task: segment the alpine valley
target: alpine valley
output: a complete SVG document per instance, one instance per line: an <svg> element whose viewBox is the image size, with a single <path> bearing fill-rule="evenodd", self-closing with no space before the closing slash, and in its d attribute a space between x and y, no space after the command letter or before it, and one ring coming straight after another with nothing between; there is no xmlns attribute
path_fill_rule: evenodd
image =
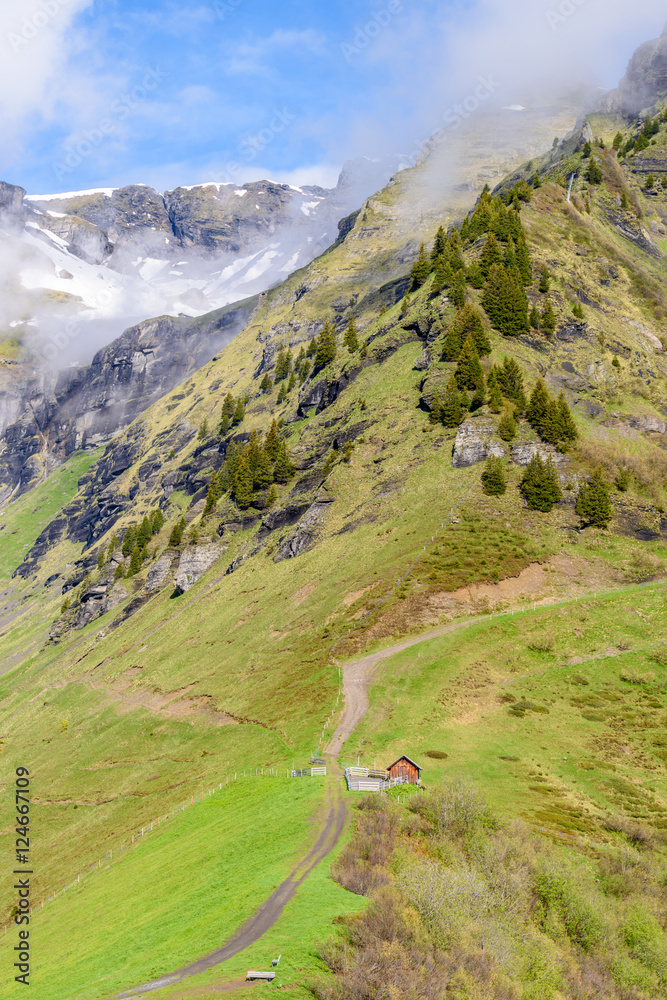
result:
<svg viewBox="0 0 667 1000"><path fill-rule="evenodd" d="M667 619L667 32L638 49L619 88L600 99L582 91L560 101L490 100L458 128L433 135L413 166L358 161L346 167L334 191L263 182L154 191L147 187L36 197L5 183L0 251L6 260L0 378L0 746L4 767L0 830L6 856L13 857L15 769L29 771L35 844L32 882L33 1000L89 1000L146 994L165 1000L269 993L324 999L645 1000L667 996ZM6 878L2 887L2 962L12 963L16 894ZM421 770L419 787L387 770L404 756ZM80 331L93 348L82 357Z"/></svg>

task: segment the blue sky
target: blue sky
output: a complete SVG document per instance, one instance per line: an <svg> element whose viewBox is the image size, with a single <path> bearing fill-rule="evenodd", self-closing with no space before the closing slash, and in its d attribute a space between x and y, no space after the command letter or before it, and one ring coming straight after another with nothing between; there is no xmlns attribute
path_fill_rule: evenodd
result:
<svg viewBox="0 0 667 1000"><path fill-rule="evenodd" d="M40 0L1 14L0 35L5 37L5 69L0 71L5 140L0 156L1 177L36 193L145 182L161 189L211 180L250 180L265 176L301 182L333 183L343 161L352 155L406 154L436 128L450 103L470 90L480 73L493 73L507 82L508 99L525 99L536 76L555 85L579 67L613 86L636 44L660 31L665 18L656 0L639 0L629 20L626 0L567 0L572 11L555 28L546 21L547 13L560 10L562 0L319 0L229 0L133 3L122 0Z"/></svg>

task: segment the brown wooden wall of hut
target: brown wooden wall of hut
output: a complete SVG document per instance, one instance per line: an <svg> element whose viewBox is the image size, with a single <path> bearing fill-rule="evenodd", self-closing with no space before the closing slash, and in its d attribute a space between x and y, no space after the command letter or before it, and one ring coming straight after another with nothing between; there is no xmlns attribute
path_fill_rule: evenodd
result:
<svg viewBox="0 0 667 1000"><path fill-rule="evenodd" d="M419 784L419 770L409 760L401 759L390 768L389 773L391 778L407 777L409 782L415 784Z"/></svg>

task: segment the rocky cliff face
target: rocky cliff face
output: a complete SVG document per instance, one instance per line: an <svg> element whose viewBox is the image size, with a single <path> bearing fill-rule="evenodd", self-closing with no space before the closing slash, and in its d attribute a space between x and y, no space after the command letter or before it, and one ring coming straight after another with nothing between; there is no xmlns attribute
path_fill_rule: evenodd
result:
<svg viewBox="0 0 667 1000"><path fill-rule="evenodd" d="M0 211L22 229L22 261L14 277L15 283L34 289L48 289L51 298L76 298L93 316L117 315L120 326L163 311L173 314L198 315L266 289L312 260L338 238L338 222L385 182L392 168L398 169L398 161L377 162L362 160L347 164L336 188L298 187L264 180L243 185L211 183L179 188L161 194L146 185L130 185L123 188L26 197L23 189L5 184L0 188Z"/></svg>
<svg viewBox="0 0 667 1000"><path fill-rule="evenodd" d="M208 361L247 324L257 299L251 299L196 320L162 317L132 327L110 345L97 353L90 365L68 369L58 374L38 373L29 381L15 383L12 394L5 392L3 410L8 422L4 430L4 451L0 458L0 499L26 490L51 467L78 450L107 443L149 406L179 384L191 373Z"/></svg>
<svg viewBox="0 0 667 1000"><path fill-rule="evenodd" d="M652 107L667 96L667 26L660 37L642 44L631 58L626 74L621 81L618 88L606 95L602 102L602 111L619 111L624 114L634 115L643 110Z"/></svg>

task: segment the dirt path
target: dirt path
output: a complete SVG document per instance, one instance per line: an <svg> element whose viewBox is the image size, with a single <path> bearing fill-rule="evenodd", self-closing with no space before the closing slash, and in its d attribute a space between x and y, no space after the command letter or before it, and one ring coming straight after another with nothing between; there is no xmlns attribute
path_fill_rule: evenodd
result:
<svg viewBox="0 0 667 1000"><path fill-rule="evenodd" d="M286 880L282 882L260 909L244 924L234 937L219 949L173 973L117 995L123 998L137 997L179 982L188 977L207 971L235 956L261 938L278 920L287 904L317 864L332 851L338 840L345 824L346 809L339 783L327 787L326 799L324 804L325 818L315 843Z"/></svg>
<svg viewBox="0 0 667 1000"><path fill-rule="evenodd" d="M409 648L445 634L469 627L474 624L487 620L491 616L483 616L468 619L464 621L439 628L393 645L385 649L360 659L342 665L343 677L344 711L340 724L334 732L329 743L324 752L336 758L343 744L350 736L369 708L368 685L376 668L381 661Z"/></svg>
<svg viewBox="0 0 667 1000"><path fill-rule="evenodd" d="M187 978L220 965L257 941L276 923L288 902L316 865L333 850L344 828L346 816L346 808L340 783L328 786L324 807L326 814L323 825L315 843L289 876L274 892L253 917L244 924L234 937L219 949L169 975L117 995L124 1000L129 1000L182 981ZM501 616L492 614L479 616L438 628L399 642L368 656L342 664L344 703L344 709L341 721L324 751L331 771L343 745L369 709L368 685L379 663L405 650L438 637L468 628L474 625ZM237 990L246 984L241 980L218 988L220 992ZM557 604L575 603L572 599ZM634 588L617 588L621 591Z"/></svg>

